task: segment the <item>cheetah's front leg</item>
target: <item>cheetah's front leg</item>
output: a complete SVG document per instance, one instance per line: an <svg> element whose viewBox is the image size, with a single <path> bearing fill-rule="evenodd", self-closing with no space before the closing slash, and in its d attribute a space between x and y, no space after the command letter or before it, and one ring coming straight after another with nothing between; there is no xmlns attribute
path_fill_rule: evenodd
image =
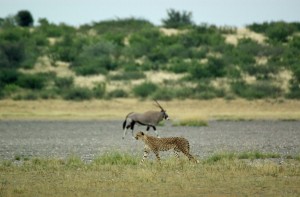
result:
<svg viewBox="0 0 300 197"><path fill-rule="evenodd" d="M160 160L159 151L154 151L154 153L156 156L158 162L160 163Z"/></svg>
<svg viewBox="0 0 300 197"><path fill-rule="evenodd" d="M140 163L143 163L146 158L147 160L148 154L149 156L150 148L146 145L145 145L144 150L144 154L142 159Z"/></svg>

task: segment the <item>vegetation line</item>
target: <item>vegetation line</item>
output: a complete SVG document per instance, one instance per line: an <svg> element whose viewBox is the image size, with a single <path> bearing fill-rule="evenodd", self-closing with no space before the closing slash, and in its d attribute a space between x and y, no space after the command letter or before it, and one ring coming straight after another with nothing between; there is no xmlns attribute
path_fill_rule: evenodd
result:
<svg viewBox="0 0 300 197"><path fill-rule="evenodd" d="M0 99L28 100L51 99L61 99L79 101L98 99L128 98L167 100L180 99L196 99L203 100L217 98L229 100L240 98L252 100L259 99L300 99L300 76L298 55L300 51L300 22L289 23L281 21L249 24L246 28L240 29L233 27L219 27L207 24L195 24L192 19L192 13L184 11L180 12L172 9L167 11L167 15L163 22L163 27L159 27L144 19L129 18L96 22L83 25L77 28L64 24L54 24L45 19L39 19L35 26L34 19L29 11L20 11L14 16L9 16L0 20Z"/></svg>

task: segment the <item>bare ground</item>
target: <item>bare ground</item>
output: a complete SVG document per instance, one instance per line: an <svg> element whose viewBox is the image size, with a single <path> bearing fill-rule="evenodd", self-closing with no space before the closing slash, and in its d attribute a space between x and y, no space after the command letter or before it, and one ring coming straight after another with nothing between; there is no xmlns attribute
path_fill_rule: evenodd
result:
<svg viewBox="0 0 300 197"><path fill-rule="evenodd" d="M132 139L130 131L128 132L126 138L122 141L122 120L118 121L48 121L50 120L36 121L4 120L0 122L0 160L8 159L38 157L47 157L64 158L73 155L80 156L83 160L88 161L106 152L117 151L128 152L134 154L143 155L143 143ZM298 155L300 152L300 121L211 121L207 127L172 127L171 123L166 122L164 126L158 127L161 137L174 136L182 136L188 139L191 145L191 153L200 158L203 158L218 152L229 152L256 151L270 153L278 153L283 156L288 155ZM144 126L136 126L135 131L140 130L145 130ZM155 135L152 130L148 134Z"/></svg>

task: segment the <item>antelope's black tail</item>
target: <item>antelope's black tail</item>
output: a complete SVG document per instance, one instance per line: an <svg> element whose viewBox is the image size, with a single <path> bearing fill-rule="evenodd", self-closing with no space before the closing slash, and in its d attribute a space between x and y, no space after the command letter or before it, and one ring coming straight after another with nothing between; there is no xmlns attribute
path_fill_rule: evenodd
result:
<svg viewBox="0 0 300 197"><path fill-rule="evenodd" d="M123 123L123 131L125 129L127 121L128 116L134 112L132 112L128 114L125 119Z"/></svg>

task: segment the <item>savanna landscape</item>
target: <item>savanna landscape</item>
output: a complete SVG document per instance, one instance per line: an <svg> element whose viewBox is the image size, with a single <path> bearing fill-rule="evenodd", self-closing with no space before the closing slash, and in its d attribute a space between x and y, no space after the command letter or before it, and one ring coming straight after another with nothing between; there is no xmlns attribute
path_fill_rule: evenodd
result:
<svg viewBox="0 0 300 197"><path fill-rule="evenodd" d="M33 26L33 20L25 21L24 11L0 20L0 196L300 196L300 172L300 24L281 21L250 24L243 28L227 27L218 27L214 25L193 23L190 13L169 10L162 26L156 26L144 19L128 18L95 22L76 27L65 24L53 24L43 17ZM131 138L130 131L122 141L122 123L129 112L141 112L160 109L155 106L154 100L158 100L170 116L170 120L162 121L157 127L162 137L183 136L189 140L191 152L200 162L196 164L188 161L183 155L177 160L171 151L162 153L162 163L156 162L154 154L144 163L140 164L143 154L143 144ZM134 131L145 130L145 126L137 125ZM155 135L151 129L148 135Z"/></svg>

